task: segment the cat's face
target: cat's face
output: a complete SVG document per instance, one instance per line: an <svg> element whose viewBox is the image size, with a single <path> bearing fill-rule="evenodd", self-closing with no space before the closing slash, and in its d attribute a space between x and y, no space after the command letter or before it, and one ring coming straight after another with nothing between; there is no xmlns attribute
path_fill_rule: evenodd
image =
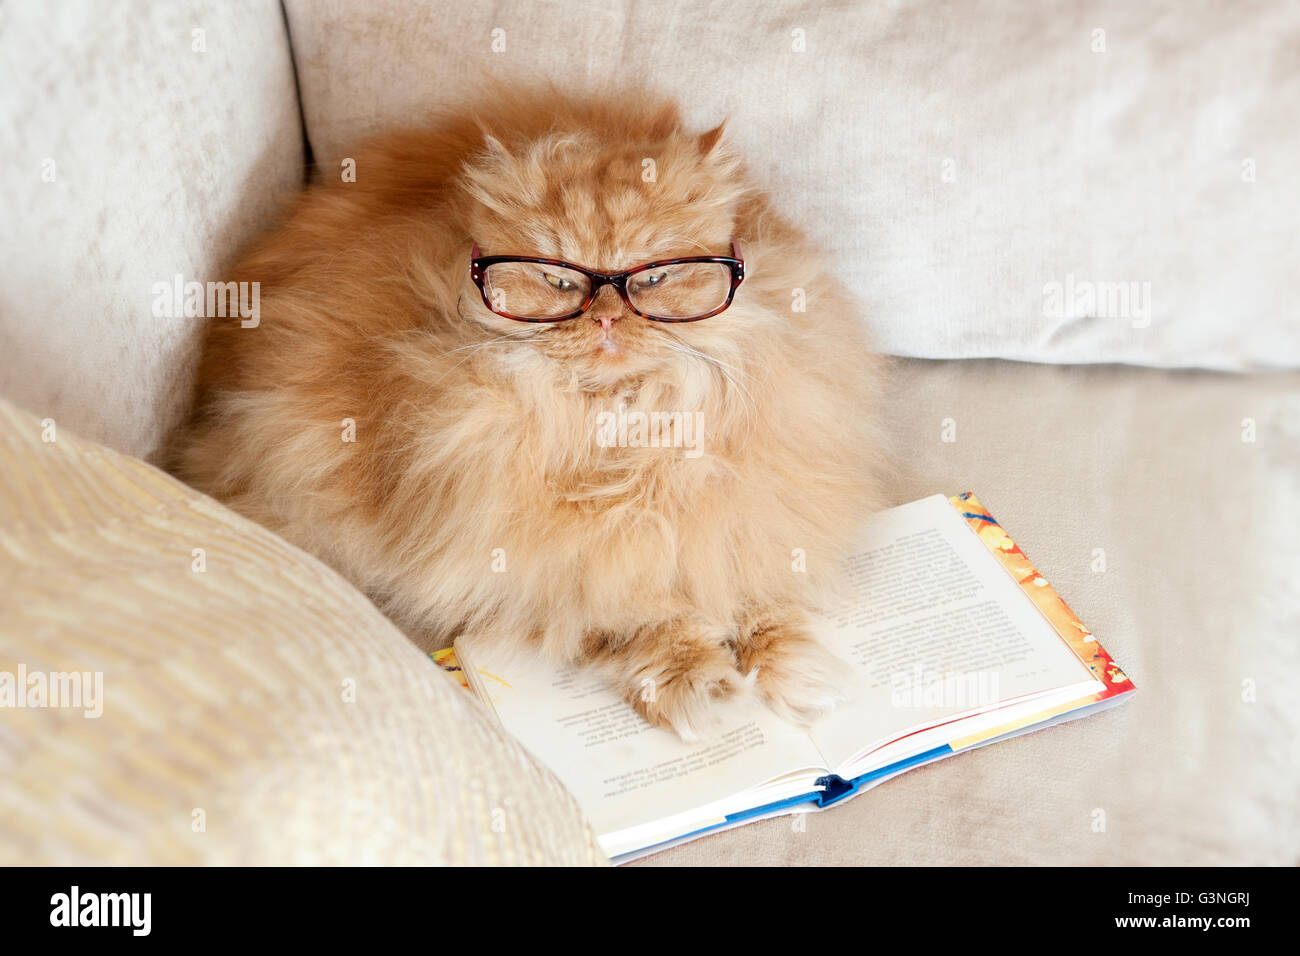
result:
<svg viewBox="0 0 1300 956"><path fill-rule="evenodd" d="M517 255L562 260L604 273L621 272L653 261L688 256L731 255L736 206L745 193L737 161L720 138L721 129L699 136L676 134L646 145L611 142L592 130L552 135L510 147L490 139L486 151L467 167L463 182L472 204L469 216L470 237L484 256ZM600 289L593 305L582 316L555 323L526 323L499 316L486 307L477 289L467 281L461 296L462 314L498 335L509 336L513 347L562 365L565 372L594 389L652 373L670 363L693 360L689 350L705 351L737 334L735 308L695 323L660 323L636 315L609 284ZM582 276L544 267L520 267L510 287L515 303L526 299L532 309L573 294L582 299ZM662 277L652 274L633 279L644 289ZM723 278L708 289L727 289Z"/></svg>

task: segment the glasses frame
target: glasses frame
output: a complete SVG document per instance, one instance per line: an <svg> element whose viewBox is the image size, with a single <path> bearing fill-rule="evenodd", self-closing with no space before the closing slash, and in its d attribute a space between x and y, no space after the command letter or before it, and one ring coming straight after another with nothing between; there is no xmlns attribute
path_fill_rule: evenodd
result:
<svg viewBox="0 0 1300 956"><path fill-rule="evenodd" d="M706 256L684 257L658 260L617 273L602 273L567 261L531 256L505 255L482 256L478 245L474 244L471 253L470 276L480 292L485 306L495 314L517 321L533 323L550 323L570 320L585 314L594 303L600 290L606 285L613 286L626 306L635 314L650 321L669 323L695 322L714 316L726 310L732 303L737 289L745 276L745 265L738 240L733 239L731 243L732 256ZM533 318L520 316L496 309L492 304L486 285L486 273L489 266L504 262L523 262L560 267L585 275L592 282L588 297L579 308L570 313L552 318ZM664 266L691 263L718 263L728 266L730 273L730 285L726 299L719 307L703 314L677 318L657 316L642 312L633 304L627 291L627 282L629 278L645 271Z"/></svg>

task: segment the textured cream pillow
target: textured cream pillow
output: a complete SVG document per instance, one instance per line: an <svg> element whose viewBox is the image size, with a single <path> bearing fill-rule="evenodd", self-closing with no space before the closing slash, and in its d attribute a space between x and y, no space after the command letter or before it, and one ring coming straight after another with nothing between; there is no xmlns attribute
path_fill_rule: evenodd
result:
<svg viewBox="0 0 1300 956"><path fill-rule="evenodd" d="M0 864L594 864L605 859L573 798L359 593L318 561L142 462L104 449L0 402L0 812Z"/></svg>

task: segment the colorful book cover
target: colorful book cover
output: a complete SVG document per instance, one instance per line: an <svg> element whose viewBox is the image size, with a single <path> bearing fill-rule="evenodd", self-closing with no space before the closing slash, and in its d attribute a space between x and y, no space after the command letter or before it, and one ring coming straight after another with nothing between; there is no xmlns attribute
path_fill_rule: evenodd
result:
<svg viewBox="0 0 1300 956"><path fill-rule="evenodd" d="M447 648L429 653L430 658L443 670L453 677L464 689L469 690L469 684L453 648Z"/></svg>
<svg viewBox="0 0 1300 956"><path fill-rule="evenodd" d="M1102 646L973 493L965 492L949 500L1022 588L1065 642L1105 688L1086 698L1050 709L998 727L951 742L952 751L963 749L1022 727L1033 725L1059 715L1133 691L1135 686Z"/></svg>

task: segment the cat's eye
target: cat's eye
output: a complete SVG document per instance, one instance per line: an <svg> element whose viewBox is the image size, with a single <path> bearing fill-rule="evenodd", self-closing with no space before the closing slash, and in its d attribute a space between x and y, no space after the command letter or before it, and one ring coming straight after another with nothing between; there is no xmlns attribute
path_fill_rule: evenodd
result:
<svg viewBox="0 0 1300 956"><path fill-rule="evenodd" d="M642 273L634 277L633 284L637 289L643 289L658 286L668 278L669 274L667 270L651 273Z"/></svg>
<svg viewBox="0 0 1300 956"><path fill-rule="evenodd" d="M627 307L638 316L660 322L694 322L727 310L744 276L744 260L740 257L739 242L732 240L732 256L696 256L654 261L622 272L604 273L560 260L518 255L481 256L477 244L472 249L470 274L490 312L525 322L556 322L576 318L592 307L602 286L612 284Z"/></svg>

